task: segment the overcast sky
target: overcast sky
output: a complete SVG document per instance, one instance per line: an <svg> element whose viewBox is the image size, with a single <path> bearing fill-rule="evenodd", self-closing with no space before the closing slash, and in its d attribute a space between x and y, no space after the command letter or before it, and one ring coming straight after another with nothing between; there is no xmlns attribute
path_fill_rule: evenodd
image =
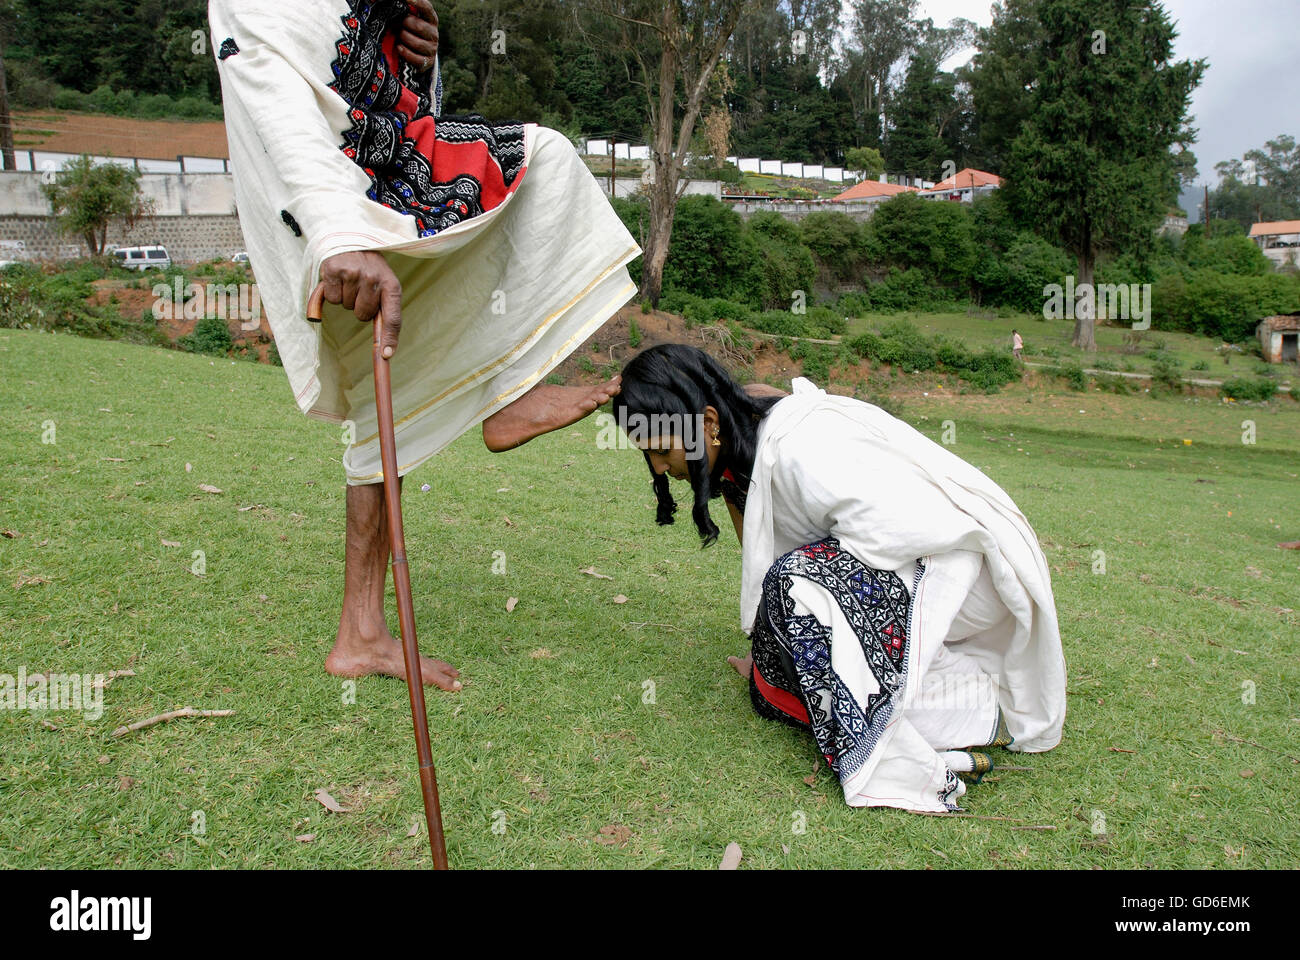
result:
<svg viewBox="0 0 1300 960"><path fill-rule="evenodd" d="M1201 184L1217 185L1216 162L1238 157L1283 133L1300 139L1300 1L1288 0L1165 0L1164 6L1177 25L1175 52L1178 59L1208 58L1209 66L1192 99L1193 126L1200 131L1195 149ZM983 0L920 0L920 17L931 17L937 25L945 25L956 17L963 17L986 27L991 22L990 3ZM944 65L949 70L971 58L971 50ZM1197 219L1196 208L1184 202L1184 207Z"/></svg>

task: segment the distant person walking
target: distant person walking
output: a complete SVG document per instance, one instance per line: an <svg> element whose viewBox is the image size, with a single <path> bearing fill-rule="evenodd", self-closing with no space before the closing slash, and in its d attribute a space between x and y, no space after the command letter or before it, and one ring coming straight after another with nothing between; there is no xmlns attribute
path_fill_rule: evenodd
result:
<svg viewBox="0 0 1300 960"><path fill-rule="evenodd" d="M1018 360L1022 358L1023 345L1023 341L1018 331L1013 329L1013 355Z"/></svg>

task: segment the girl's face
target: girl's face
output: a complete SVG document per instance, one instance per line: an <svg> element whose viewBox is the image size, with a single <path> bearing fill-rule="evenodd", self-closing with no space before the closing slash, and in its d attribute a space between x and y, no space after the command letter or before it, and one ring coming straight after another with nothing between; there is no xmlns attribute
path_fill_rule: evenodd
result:
<svg viewBox="0 0 1300 960"><path fill-rule="evenodd" d="M689 480L688 456L700 457L700 446L707 461L707 471L712 473L721 447L713 443L714 439L724 439L718 436L719 421L716 409L707 405L700 421L703 426L702 443L688 450L681 436L675 434L650 436L645 442L639 442L638 447L647 453L651 468L658 475L666 474L674 479Z"/></svg>

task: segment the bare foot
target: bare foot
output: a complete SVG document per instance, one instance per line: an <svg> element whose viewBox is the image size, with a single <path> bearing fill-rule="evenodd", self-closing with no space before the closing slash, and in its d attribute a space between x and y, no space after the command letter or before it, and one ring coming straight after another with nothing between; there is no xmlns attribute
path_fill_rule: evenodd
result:
<svg viewBox="0 0 1300 960"><path fill-rule="evenodd" d="M728 662L744 679L749 680L751 675L753 661L751 656L747 656L743 658L732 656L727 657Z"/></svg>
<svg viewBox="0 0 1300 960"><path fill-rule="evenodd" d="M341 632L325 664L326 671L332 675L344 677L359 677L374 674L406 679L403 651L400 642L385 630L381 636L373 632L364 637L360 632L345 636ZM462 688L458 670L443 661L421 655L420 660L421 679L425 685L435 685L444 690L457 691Z"/></svg>
<svg viewBox="0 0 1300 960"><path fill-rule="evenodd" d="M483 437L488 450L499 452L515 448L538 436L572 424L586 417L618 393L621 377L617 376L603 384L593 387L573 387L541 383L483 422Z"/></svg>

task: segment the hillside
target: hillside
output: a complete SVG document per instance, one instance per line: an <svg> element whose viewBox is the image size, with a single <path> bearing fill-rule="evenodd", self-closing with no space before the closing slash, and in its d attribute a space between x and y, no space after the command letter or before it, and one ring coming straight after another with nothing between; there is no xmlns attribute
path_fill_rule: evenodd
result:
<svg viewBox="0 0 1300 960"><path fill-rule="evenodd" d="M223 122L165 121L72 112L49 109L36 111L14 111L15 150L29 150L174 160L178 155L229 158L225 127Z"/></svg>

